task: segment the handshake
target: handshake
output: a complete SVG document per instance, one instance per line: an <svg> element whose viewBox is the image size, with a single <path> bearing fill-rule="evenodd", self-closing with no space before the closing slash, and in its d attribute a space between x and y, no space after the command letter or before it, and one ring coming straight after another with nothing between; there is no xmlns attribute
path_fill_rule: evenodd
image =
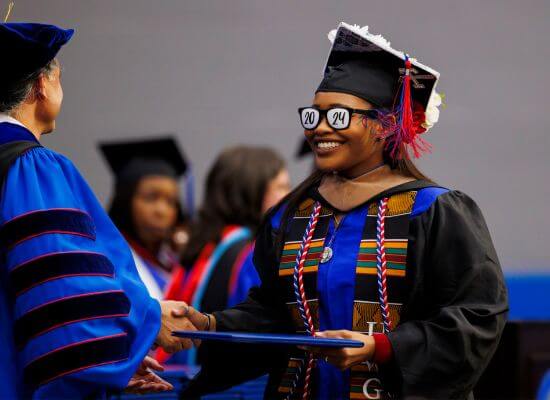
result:
<svg viewBox="0 0 550 400"><path fill-rule="evenodd" d="M155 343L168 353L173 353L199 345L200 341L192 341L188 339L172 336L172 332L179 330L184 331L209 330L215 330L215 322L213 316L208 316L187 305L185 302L175 301L161 301L161 326Z"/></svg>
<svg viewBox="0 0 550 400"><path fill-rule="evenodd" d="M166 353L174 353L181 350L190 349L193 345L199 346L200 342L172 336L172 332L178 330L188 331L205 330L215 330L215 320L213 316L208 316L188 306L185 302L173 301L161 301L161 326L155 344L163 349ZM173 389L172 385L158 376L154 371L164 371L163 367L154 359L147 356L140 364L138 369L128 383L125 392L136 394L143 394L168 391Z"/></svg>

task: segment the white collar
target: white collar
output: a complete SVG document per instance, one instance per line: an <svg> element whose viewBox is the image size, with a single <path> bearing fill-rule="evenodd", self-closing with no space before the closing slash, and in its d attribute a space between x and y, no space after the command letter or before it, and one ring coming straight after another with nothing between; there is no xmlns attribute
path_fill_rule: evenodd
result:
<svg viewBox="0 0 550 400"><path fill-rule="evenodd" d="M7 122L13 124L18 125L27 129L24 124L21 123L21 122L5 113L0 113L0 123Z"/></svg>

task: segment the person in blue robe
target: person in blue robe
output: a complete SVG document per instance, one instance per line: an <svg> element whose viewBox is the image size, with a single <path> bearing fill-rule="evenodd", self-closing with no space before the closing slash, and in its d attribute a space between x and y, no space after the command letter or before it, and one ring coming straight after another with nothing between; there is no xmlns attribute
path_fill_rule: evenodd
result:
<svg viewBox="0 0 550 400"><path fill-rule="evenodd" d="M128 388L136 392L167 390L172 387L151 373L150 368L159 369L158 364L146 356L153 346L158 345L171 352L190 346L190 342L171 337L171 330L191 326L171 315L174 310L183 313L185 305L174 302L161 303L151 298L138 276L128 245L104 211L88 185L71 161L57 153L40 145L40 136L53 131L63 98L59 65L55 57L61 46L68 42L74 32L51 25L24 23L0 23L0 50L5 58L0 69L0 150L2 188L0 202L0 337L2 360L0 367L0 399L34 398L83 398L104 397L110 391Z"/></svg>
<svg viewBox="0 0 550 400"><path fill-rule="evenodd" d="M262 284L251 289L246 300L232 308L206 315L193 311L188 316L200 330L297 333L328 338L354 339L363 343L363 347L334 349L204 343L200 345L204 356L201 372L182 395L192 396L223 389L256 376L270 373L264 396L270 399L379 399L404 398L471 399L473 388L495 351L505 324L508 308L507 293L498 258L481 211L467 194L440 186L421 173L411 160L429 147L421 136L437 122L440 99L435 89L439 73L389 46L386 40L359 27L343 23L328 35L333 43L323 78L310 105L299 109L300 122L315 159L316 171L297 187L268 216L258 231L253 259Z"/></svg>

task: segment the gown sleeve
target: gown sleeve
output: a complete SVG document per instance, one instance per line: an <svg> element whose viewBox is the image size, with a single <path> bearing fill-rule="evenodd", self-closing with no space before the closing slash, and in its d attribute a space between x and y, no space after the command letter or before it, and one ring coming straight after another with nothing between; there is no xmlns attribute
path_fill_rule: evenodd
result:
<svg viewBox="0 0 550 400"><path fill-rule="evenodd" d="M260 280L260 284L251 288L246 299L242 302L233 307L220 312L215 312L217 331L266 332L293 332L292 324L284 303L279 300L278 287L278 259L276 247L274 243L277 233L268 214L258 232L254 249L253 262ZM288 356L287 352L279 348L259 345L218 344L214 342L209 343L203 342L201 346L201 371L190 384L182 396L186 398L222 390L265 374L274 372L273 376L279 376L285 367Z"/></svg>
<svg viewBox="0 0 550 400"><path fill-rule="evenodd" d="M388 336L394 352L394 370L401 379L397 389L403 397L438 398L463 398L467 397L495 351L505 324L508 308L507 293L500 265L482 214L474 201L461 192L451 191L442 195L423 213L411 219L408 261L412 275L408 278L412 288L410 300L402 315L402 321Z"/></svg>
<svg viewBox="0 0 550 400"><path fill-rule="evenodd" d="M63 156L44 148L36 148L20 156L9 170L2 193L0 212L0 241L4 258L0 265L2 274L7 277L8 293L4 293L13 324L14 347L24 380L25 397L56 397L79 398L104 395L109 389L123 389L155 341L160 325L160 306L148 294L138 275L128 246L72 163Z"/></svg>
<svg viewBox="0 0 550 400"><path fill-rule="evenodd" d="M277 247L275 243L277 232L272 223L272 215L268 215L258 231L252 261L258 275L260 284L251 288L245 300L233 307L223 311L214 313L217 325L217 330L222 331L276 332L292 331L292 323L285 305L280 299L279 293L278 260Z"/></svg>

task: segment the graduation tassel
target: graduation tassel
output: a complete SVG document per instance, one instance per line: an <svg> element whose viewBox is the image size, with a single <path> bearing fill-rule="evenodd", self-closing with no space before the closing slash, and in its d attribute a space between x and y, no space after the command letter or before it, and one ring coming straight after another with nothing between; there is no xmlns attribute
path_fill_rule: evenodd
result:
<svg viewBox="0 0 550 400"><path fill-rule="evenodd" d="M427 130L422 125L425 119L425 110L416 109L413 105L411 90L411 71L412 65L408 55L405 55L405 65L404 72L397 110L397 120L395 125L392 130L392 135L388 137L387 145L391 148L391 156L395 159L402 159L408 157L407 149L404 144L412 149L414 157L419 158L423 152L429 151L430 145L418 136Z"/></svg>
<svg viewBox="0 0 550 400"><path fill-rule="evenodd" d="M4 23L7 23L8 20L12 10L15 4L15 2L11 2L8 4L8 8L4 19Z"/></svg>
<svg viewBox="0 0 550 400"><path fill-rule="evenodd" d="M403 80L401 98L401 114L399 122L401 137L401 141L407 143L411 143L414 137L413 124L411 99L410 82L410 75L411 63L407 54L405 57L405 74Z"/></svg>

